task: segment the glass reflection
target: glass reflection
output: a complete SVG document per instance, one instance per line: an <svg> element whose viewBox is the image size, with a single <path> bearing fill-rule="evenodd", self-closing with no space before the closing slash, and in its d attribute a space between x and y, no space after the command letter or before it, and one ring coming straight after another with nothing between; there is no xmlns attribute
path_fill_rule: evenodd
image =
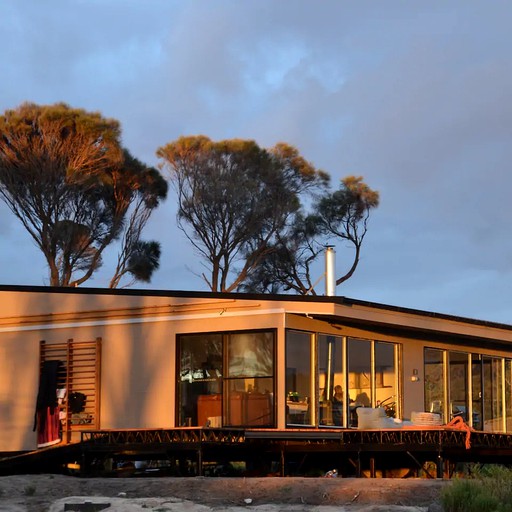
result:
<svg viewBox="0 0 512 512"><path fill-rule="evenodd" d="M449 388L450 420L456 417L461 417L466 423L469 421L468 414L469 409L468 402L469 393L468 390L468 353L449 352L448 356L449 360Z"/></svg>
<svg viewBox="0 0 512 512"><path fill-rule="evenodd" d="M217 334L183 335L179 337L179 381L178 424L182 426L198 426L221 427L226 425L233 426L274 426L274 332L251 332L231 334Z"/></svg>
<svg viewBox="0 0 512 512"><path fill-rule="evenodd" d="M372 407L371 376L371 342L366 340L352 339L348 340L347 356L348 360L349 399L350 407L350 426L357 426L357 408L362 407Z"/></svg>
<svg viewBox="0 0 512 512"><path fill-rule="evenodd" d="M289 331L286 338L286 408L287 424L298 425L308 425L312 424L312 415L310 409L310 397L314 395L314 381L312 371L312 335L309 333Z"/></svg>
<svg viewBox="0 0 512 512"><path fill-rule="evenodd" d="M343 371L342 370L342 339L338 337L326 335L318 335L318 398L318 403L319 425L336 426L343 426L344 422L343 414L345 387Z"/></svg>
<svg viewBox="0 0 512 512"><path fill-rule="evenodd" d="M502 391L502 359L489 357L484 356L482 361L483 365L483 392L484 414L484 420L483 427L484 431L495 432L503 431L503 414Z"/></svg>
<svg viewBox="0 0 512 512"><path fill-rule="evenodd" d="M424 368L425 382L424 386L425 400L425 410L431 412L440 414L444 421L446 421L444 407L445 400L444 385L444 372L443 351L437 349L425 348L424 355Z"/></svg>
<svg viewBox="0 0 512 512"><path fill-rule="evenodd" d="M179 340L180 352L179 385L180 389L178 423L183 426L205 426L215 418L215 423L220 423L220 418L222 414L221 401L223 367L222 362L222 336L217 334L182 336Z"/></svg>
<svg viewBox="0 0 512 512"><path fill-rule="evenodd" d="M260 333L243 333L230 335L228 346L228 377L253 377L272 376L273 372L273 337L272 333L266 332Z"/></svg>
<svg viewBox="0 0 512 512"><path fill-rule="evenodd" d="M396 345L389 343L375 342L375 383L376 405L384 408L388 417L397 417L397 401L396 376L397 374L395 353Z"/></svg>

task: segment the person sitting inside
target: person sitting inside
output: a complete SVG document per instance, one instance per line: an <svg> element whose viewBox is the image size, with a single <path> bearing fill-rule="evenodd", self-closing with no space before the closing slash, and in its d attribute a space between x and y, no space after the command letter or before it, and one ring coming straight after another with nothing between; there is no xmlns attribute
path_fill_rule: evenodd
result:
<svg viewBox="0 0 512 512"><path fill-rule="evenodd" d="M334 389L334 393L331 400L332 406L332 417L334 425L341 426L343 425L343 390L341 385L336 385Z"/></svg>

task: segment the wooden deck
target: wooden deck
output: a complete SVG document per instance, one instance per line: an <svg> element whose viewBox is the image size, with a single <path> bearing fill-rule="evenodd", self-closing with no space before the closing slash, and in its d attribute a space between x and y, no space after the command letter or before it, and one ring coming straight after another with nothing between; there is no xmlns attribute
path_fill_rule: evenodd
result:
<svg viewBox="0 0 512 512"><path fill-rule="evenodd" d="M422 476L428 478L451 478L461 463L512 464L512 435L438 427L378 430L338 429L262 429L182 427L171 429L106 430L89 430L81 432L81 439L79 443L66 444L0 459L0 474L48 472L79 465L81 474L102 474L107 466L106 461L114 468L121 461L165 461L172 474L186 476L199 476L208 474L207 467L243 461L248 473L260 476L268 474L287 475L308 475L336 468L341 476L371 477L384 476Z"/></svg>

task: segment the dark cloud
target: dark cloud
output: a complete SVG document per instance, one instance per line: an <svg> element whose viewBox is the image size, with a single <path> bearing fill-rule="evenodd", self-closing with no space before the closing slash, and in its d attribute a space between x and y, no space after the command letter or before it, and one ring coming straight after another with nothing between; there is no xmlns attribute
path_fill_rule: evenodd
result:
<svg viewBox="0 0 512 512"><path fill-rule="evenodd" d="M140 158L156 165L155 148L184 134L203 133L215 139L231 137L253 138L268 147L282 140L296 145L307 158L333 175L333 182L348 174L360 175L381 193L381 205L373 216L358 273L337 293L369 300L507 322L512 300L506 286L511 277L512 244L507 233L512 206L509 200L512 123L511 3L466 1L416 3L404 1L342 3L334 0L322 2L233 1L103 0L66 2L6 1L1 8L0 43L6 50L0 57L0 111L29 100L44 104L62 100L121 120L125 144ZM173 194L151 221L148 235L163 241L164 257L153 287L177 289L205 289L197 276L203 269L174 223ZM41 284L45 278L44 265L30 273L8 269L0 281ZM2 238L11 239L16 222L2 207ZM90 284L102 286L108 282L108 260L104 271ZM17 244L31 246L27 235L16 232ZM350 258L338 247L339 269ZM6 250L0 257L5 261L12 255Z"/></svg>

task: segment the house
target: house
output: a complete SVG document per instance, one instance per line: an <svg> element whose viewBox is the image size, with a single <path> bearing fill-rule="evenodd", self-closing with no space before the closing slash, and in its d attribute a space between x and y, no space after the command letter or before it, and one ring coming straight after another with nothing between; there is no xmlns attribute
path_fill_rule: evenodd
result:
<svg viewBox="0 0 512 512"><path fill-rule="evenodd" d="M512 326L331 296L260 295L227 293L1 286L0 291L0 364L0 454L18 453L52 445L78 441L82 432L133 429L168 429L196 427L283 430L306 429L324 432L357 427L365 408L381 408L390 419L389 428L400 428L400 421L428 414L446 424L456 416L478 431L493 433L512 432Z"/></svg>

